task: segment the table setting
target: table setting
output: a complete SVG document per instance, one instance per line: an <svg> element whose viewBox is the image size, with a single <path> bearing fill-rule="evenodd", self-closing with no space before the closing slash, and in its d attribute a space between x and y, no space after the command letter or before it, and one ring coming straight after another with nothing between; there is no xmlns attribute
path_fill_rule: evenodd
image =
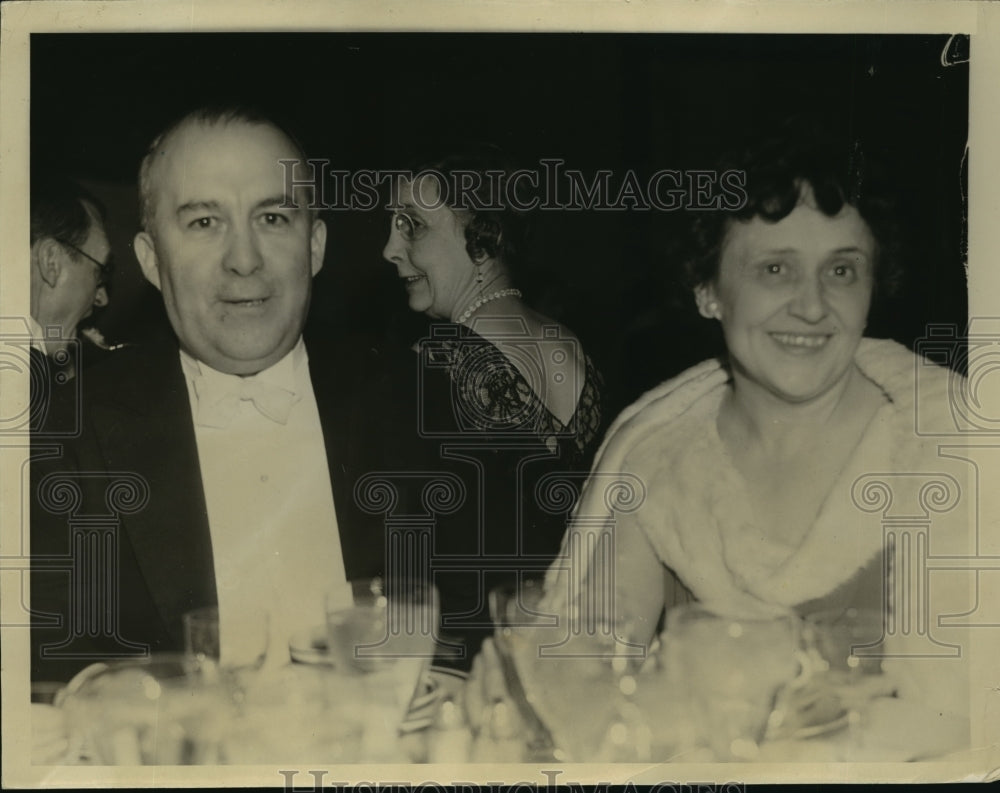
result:
<svg viewBox="0 0 1000 793"><path fill-rule="evenodd" d="M630 640L631 625L550 626L541 622L502 625L483 654L496 656L492 663L519 677L510 701L535 713L524 718L525 756L537 761L620 763L666 763L911 762L958 756L969 747L968 720L914 696L914 672L923 660L883 657L883 616L880 610L854 609L758 618L715 613L698 602L673 607L665 616L664 628L648 649ZM520 610L542 612L536 591L520 592Z"/></svg>
<svg viewBox="0 0 1000 793"><path fill-rule="evenodd" d="M882 636L881 613L859 610L757 619L719 615L696 603L675 607L665 615L665 628L650 648L629 640L628 624L594 625L575 631L545 611L541 583L530 580L495 589L488 596L494 631L474 663L471 678L439 662L458 647L439 634L437 597L431 585L411 583L386 589L379 579L354 582L351 606L339 595L327 601L326 624L291 636L286 660L270 661L268 616L239 627L239 645L228 642L216 608L199 609L185 616L185 651L90 665L64 687L36 683L32 713L33 762L43 764L126 765L240 765L290 763L638 763L902 761L934 757L962 740L961 725L938 721L924 740L899 740L899 723L926 720L919 704L899 699L900 678L889 662L864 652Z"/></svg>
<svg viewBox="0 0 1000 793"><path fill-rule="evenodd" d="M352 582L347 604L341 591L326 596L325 624L291 634L286 655L275 652L267 612L235 622L220 620L218 607L199 608L184 615L185 651L91 664L64 686L38 683L33 687L32 720L33 762L49 764L122 765L198 765L284 763L408 763L422 760L424 742L411 736L429 729L445 696L464 685L464 676L431 665L435 655L446 659L456 646L435 638L438 610L435 588L422 582L395 582L388 588L380 578Z"/></svg>

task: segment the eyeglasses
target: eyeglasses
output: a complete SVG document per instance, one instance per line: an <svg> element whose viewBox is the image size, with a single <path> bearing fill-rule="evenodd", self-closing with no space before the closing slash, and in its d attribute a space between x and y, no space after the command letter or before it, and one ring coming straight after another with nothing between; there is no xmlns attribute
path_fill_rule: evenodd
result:
<svg viewBox="0 0 1000 793"><path fill-rule="evenodd" d="M392 221L394 227L406 241L413 241L426 230L426 224L418 220L403 212L394 212Z"/></svg>
<svg viewBox="0 0 1000 793"><path fill-rule="evenodd" d="M112 274L114 267L112 257L109 255L107 262L102 262L87 253L75 245L63 240L56 240L61 244L73 250L95 264L99 270L99 281L98 286L102 286L106 285Z"/></svg>

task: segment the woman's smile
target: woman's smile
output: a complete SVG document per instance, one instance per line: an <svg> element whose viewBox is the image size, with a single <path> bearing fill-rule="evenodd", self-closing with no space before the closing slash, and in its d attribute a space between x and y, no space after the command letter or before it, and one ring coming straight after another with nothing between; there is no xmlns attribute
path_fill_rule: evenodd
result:
<svg viewBox="0 0 1000 793"><path fill-rule="evenodd" d="M832 337L833 333L805 333L771 332L768 334L782 349L793 354L809 354L824 349Z"/></svg>

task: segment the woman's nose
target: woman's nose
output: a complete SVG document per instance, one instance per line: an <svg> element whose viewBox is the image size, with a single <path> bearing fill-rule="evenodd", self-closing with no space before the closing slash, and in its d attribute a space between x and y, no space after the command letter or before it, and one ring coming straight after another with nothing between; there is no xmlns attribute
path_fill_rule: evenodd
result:
<svg viewBox="0 0 1000 793"><path fill-rule="evenodd" d="M790 310L792 314L808 322L814 323L819 321L825 317L826 311L824 289L823 285L818 278L805 278L798 286L790 305Z"/></svg>
<svg viewBox="0 0 1000 793"><path fill-rule="evenodd" d="M404 259L405 251L405 246L400 234L391 223L390 225L389 236L382 253L384 259L395 264L401 263Z"/></svg>

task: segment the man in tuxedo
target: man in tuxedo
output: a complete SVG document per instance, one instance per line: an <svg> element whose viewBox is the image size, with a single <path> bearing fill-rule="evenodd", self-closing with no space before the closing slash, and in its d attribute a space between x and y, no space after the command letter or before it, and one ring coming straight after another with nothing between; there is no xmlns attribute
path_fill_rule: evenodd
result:
<svg viewBox="0 0 1000 793"><path fill-rule="evenodd" d="M93 346L89 341L85 347L78 344L78 326L98 308L108 304L106 281L110 270L110 247L105 230L104 211L99 201L80 186L68 180L50 175L37 174L32 177L30 209L30 315L28 320L31 336L32 395L30 423L32 431L39 431L47 425L54 390L75 377L86 349L89 360Z"/></svg>
<svg viewBox="0 0 1000 793"><path fill-rule="evenodd" d="M261 628L268 629L267 663L288 661L289 642L324 624L324 605L349 603L347 580L381 573L383 532L380 518L363 513L352 498L378 409L369 346L302 340L313 278L323 264L327 228L309 207L312 196L300 186L287 190L283 160L306 164L298 144L272 121L241 109L195 111L155 139L141 166L139 184L143 230L135 236L135 251L145 277L160 290L175 339L119 353L84 384L81 437L66 445L63 457L36 465L32 527L33 583L33 679L61 679L93 660L184 648L183 614L200 607L219 606L223 662L252 663L258 656Z"/></svg>

